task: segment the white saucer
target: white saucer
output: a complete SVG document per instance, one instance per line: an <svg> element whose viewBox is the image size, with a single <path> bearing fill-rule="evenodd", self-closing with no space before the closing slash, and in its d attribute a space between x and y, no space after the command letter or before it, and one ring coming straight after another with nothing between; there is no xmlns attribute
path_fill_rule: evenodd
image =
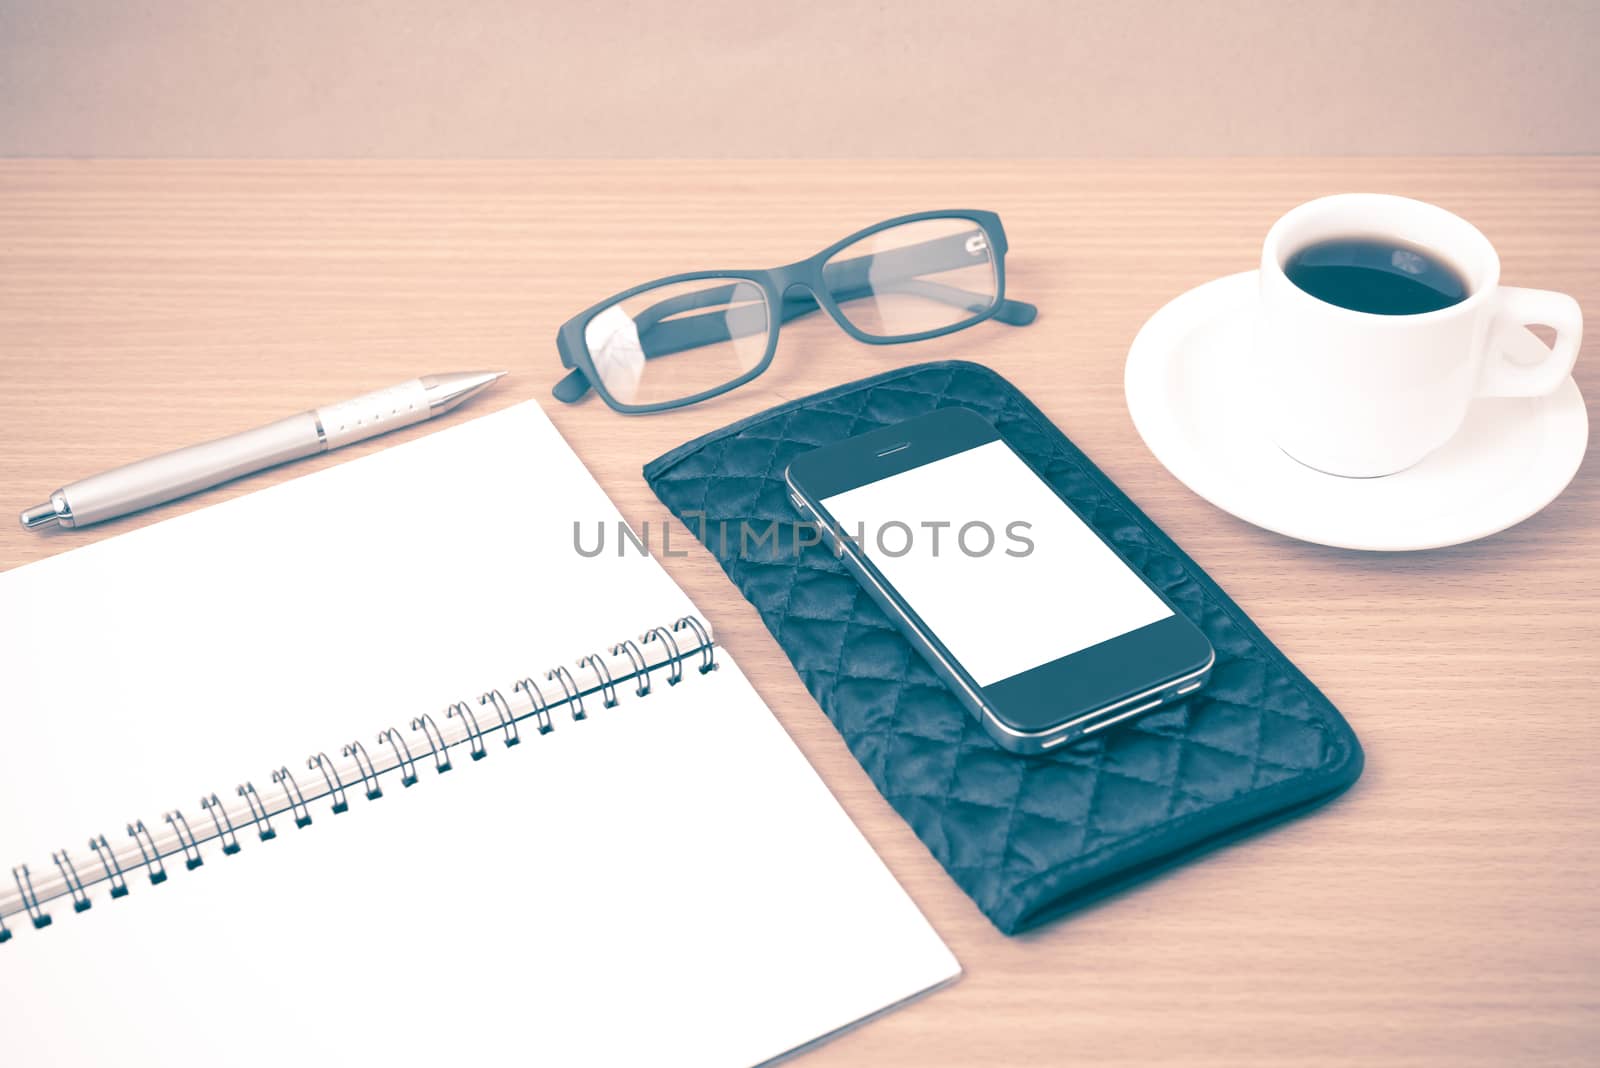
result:
<svg viewBox="0 0 1600 1068"><path fill-rule="evenodd" d="M1313 470L1286 456L1260 429L1255 396L1245 372L1253 341L1258 272L1250 271L1211 281L1172 300L1147 322L1133 341L1125 372L1126 398L1135 426L1158 460L1201 497L1248 522L1301 540L1350 549L1391 551L1435 548L1480 539L1529 518L1559 495L1576 473L1587 448L1588 422L1584 402L1572 378L1546 398L1478 399L1456 437L1414 467L1392 476L1367 479L1340 478Z"/></svg>

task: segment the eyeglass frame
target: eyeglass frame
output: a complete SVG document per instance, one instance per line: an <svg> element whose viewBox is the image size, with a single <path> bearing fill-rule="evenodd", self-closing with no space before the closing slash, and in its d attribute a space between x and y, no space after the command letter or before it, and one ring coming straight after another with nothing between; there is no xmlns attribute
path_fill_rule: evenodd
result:
<svg viewBox="0 0 1600 1068"><path fill-rule="evenodd" d="M772 365L783 323L820 309L853 339L871 345L898 344L930 339L966 329L992 318L1016 326L1029 325L1037 315L1036 305L1006 299L1004 258L1009 245L998 213L982 210L958 209L918 212L889 219L853 233L809 257L785 266L767 269L698 271L665 276L633 287L605 299L566 321L557 333L557 349L563 366L571 370L551 391L563 403L578 403L592 387L612 409L622 414L647 414L685 407L724 394L756 378ZM721 280L749 282L761 288L770 321L766 351L751 369L730 381L684 398L647 404L626 404L612 396L595 367L585 336L587 325L599 313L641 293L675 283ZM871 235L911 223L940 219L960 219L975 223L985 236L995 275L995 289L990 307L966 320L942 327L903 335L872 335L858 328L840 308L824 278L824 268L834 256ZM793 289L805 290L806 295L793 303L785 296ZM656 354L675 354L688 348Z"/></svg>

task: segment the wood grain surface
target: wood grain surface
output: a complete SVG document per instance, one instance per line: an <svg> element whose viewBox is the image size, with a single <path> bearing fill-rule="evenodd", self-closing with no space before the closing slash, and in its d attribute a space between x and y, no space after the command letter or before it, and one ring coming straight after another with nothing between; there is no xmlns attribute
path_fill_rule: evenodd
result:
<svg viewBox="0 0 1600 1068"><path fill-rule="evenodd" d="M536 397L633 523L667 518L642 480L641 464L685 440L776 403L892 367L955 356L987 363L1014 381L1237 599L1350 718L1369 754L1365 779L1336 803L1019 939L999 936L877 794L746 603L699 547L664 564L707 614L791 734L966 966L960 984L826 1045L803 1060L821 1065L1484 1065L1590 1063L1600 1045L1600 887L1594 783L1600 756L1594 689L1600 653L1600 481L1591 458L1565 494L1535 518L1479 544L1410 555L1364 555L1306 545L1250 527L1199 500L1154 461L1132 428L1122 397L1122 363L1137 327L1169 298L1209 278L1253 266L1265 228L1294 203L1335 191L1388 191L1432 200L1475 221L1500 248L1507 283L1565 290L1595 315L1600 295L1600 159L1475 159L817 163L326 163L3 162L0 173L0 568L10 568L437 429L426 425L90 531L27 535L8 516L70 479L424 373L484 367L512 371L501 388L452 420ZM1042 310L1029 329L990 324L937 341L887 348L856 345L821 317L787 326L774 367L754 384L699 407L655 417L621 418L595 400L566 408L548 397L559 368L552 338L562 320L612 292L664 273L792 262L856 228L903 211L967 206L999 210L1010 234L1009 287ZM1591 342L1576 377L1594 412L1600 366ZM71 605L38 626L71 629Z"/></svg>

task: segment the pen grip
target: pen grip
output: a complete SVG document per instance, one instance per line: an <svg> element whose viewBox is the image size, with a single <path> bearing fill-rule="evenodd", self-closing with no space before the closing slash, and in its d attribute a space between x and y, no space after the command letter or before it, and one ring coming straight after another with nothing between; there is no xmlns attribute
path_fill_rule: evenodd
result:
<svg viewBox="0 0 1600 1068"><path fill-rule="evenodd" d="M400 384L317 409L314 413L322 428L328 449L334 449L425 420L431 415L427 389L418 378Z"/></svg>
<svg viewBox="0 0 1600 1068"><path fill-rule="evenodd" d="M75 527L86 525L170 501L271 466L318 453L323 449L314 415L304 412L261 427L139 461L71 483L61 491L70 506Z"/></svg>

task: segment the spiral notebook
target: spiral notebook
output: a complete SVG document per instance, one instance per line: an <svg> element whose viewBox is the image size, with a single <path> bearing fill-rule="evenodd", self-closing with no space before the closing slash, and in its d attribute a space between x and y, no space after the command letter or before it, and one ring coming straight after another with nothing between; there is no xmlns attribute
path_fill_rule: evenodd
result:
<svg viewBox="0 0 1600 1068"><path fill-rule="evenodd" d="M529 403L0 575L0 1063L13 1064L285 1065L290 1063L748 1065L779 1057L954 979L960 967L801 756L694 606L656 563L619 535L619 514L536 405ZM589 551L605 527L608 551Z"/></svg>

